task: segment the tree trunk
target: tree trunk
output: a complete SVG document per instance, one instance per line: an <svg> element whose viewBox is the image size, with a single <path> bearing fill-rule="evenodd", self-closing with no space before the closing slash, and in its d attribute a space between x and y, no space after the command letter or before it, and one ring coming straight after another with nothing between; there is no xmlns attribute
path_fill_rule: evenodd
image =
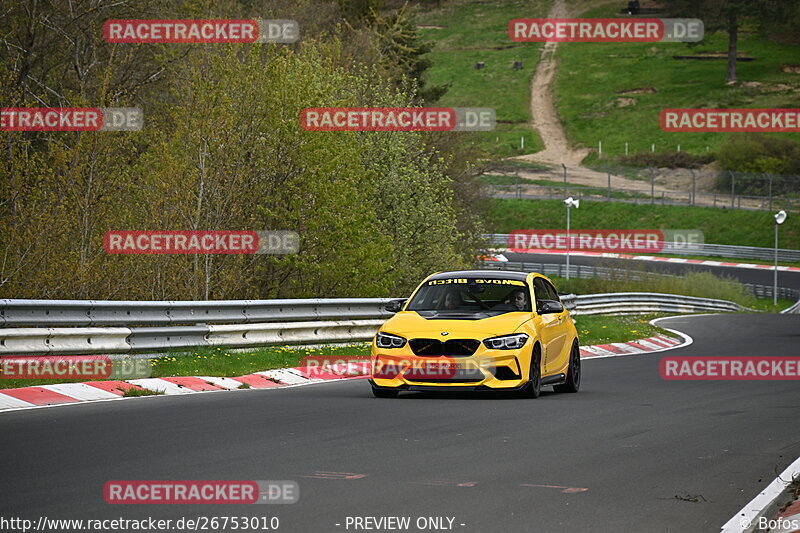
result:
<svg viewBox="0 0 800 533"><path fill-rule="evenodd" d="M737 51L738 25L737 14L735 10L731 10L728 16L728 33L729 37L728 48L728 59L726 84L732 84L736 82L736 63Z"/></svg>

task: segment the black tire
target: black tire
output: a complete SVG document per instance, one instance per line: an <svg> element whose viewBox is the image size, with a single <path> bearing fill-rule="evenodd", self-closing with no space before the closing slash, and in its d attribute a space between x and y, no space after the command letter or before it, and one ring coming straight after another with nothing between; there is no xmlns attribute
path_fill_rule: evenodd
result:
<svg viewBox="0 0 800 533"><path fill-rule="evenodd" d="M579 346L577 342L574 342L570 356L570 362L565 384L555 385L554 388L555 392L564 393L574 393L579 391L581 380L581 366Z"/></svg>
<svg viewBox="0 0 800 533"><path fill-rule="evenodd" d="M373 387L372 389L373 395L377 398L395 398L399 395L399 391L395 390L380 389Z"/></svg>
<svg viewBox="0 0 800 533"><path fill-rule="evenodd" d="M541 392L541 349L538 343L534 345L534 346L531 358L531 365L529 371L529 379L525 386L521 390L522 397L537 399Z"/></svg>

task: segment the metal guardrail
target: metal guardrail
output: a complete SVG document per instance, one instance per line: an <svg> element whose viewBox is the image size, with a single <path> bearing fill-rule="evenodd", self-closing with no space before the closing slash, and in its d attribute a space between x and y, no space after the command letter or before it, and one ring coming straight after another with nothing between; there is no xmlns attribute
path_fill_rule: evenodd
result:
<svg viewBox="0 0 800 533"><path fill-rule="evenodd" d="M636 281L656 277L660 278L679 277L673 274L616 268L601 267L592 265L580 265L570 264L569 269L570 278L582 279L599 278L609 280L621 279ZM503 261L484 261L480 264L480 268L490 270L504 270L528 272L537 272L547 276L566 277L567 267L564 263L521 262ZM765 285L742 283L743 287L751 294L759 298L773 298L773 285ZM800 301L800 290L787 287L778 287L778 298Z"/></svg>
<svg viewBox="0 0 800 533"><path fill-rule="evenodd" d="M562 297L562 301L567 309L574 315L618 315L652 313L669 312L685 313L706 312L728 312L755 311L730 301L657 293L633 292L623 292L585 295L581 296L569 295Z"/></svg>
<svg viewBox="0 0 800 533"><path fill-rule="evenodd" d="M800 300L798 300L795 304L788 308L781 311L780 310L780 314L793 314L800 313Z"/></svg>
<svg viewBox="0 0 800 533"><path fill-rule="evenodd" d="M241 347L280 345L299 343L337 343L370 340L385 319L353 320L209 325L203 326L175 326L132 328L123 327L31 328L0 328L0 355L25 355L117 353L143 352L192 348L208 346Z"/></svg>
<svg viewBox="0 0 800 533"><path fill-rule="evenodd" d="M105 321L120 324L124 318L118 311L133 303L138 304L129 324L124 327L12 327L0 328L0 355L24 355L122 353L182 349L206 346L242 347L312 343L365 341L371 339L384 320L392 314L382 308L389 299L373 298L352 300L333 299L220 302L229 312L213 314L205 311L214 307L213 302L133 302L59 301L32 300L3 300L3 310L6 323L42 326L71 324L89 321ZM665 294L643 293L610 293L580 296L570 295L562 297L565 306L577 315L670 312L689 313L703 311L732 312L746 310L734 302ZM272 322L173 325L173 321L203 318L206 322L227 322L232 320L231 310L246 309L252 305L261 310L271 309ZM329 316L334 310L362 317L357 319L311 320L296 322L277 321L290 316ZM166 324L161 326L126 327L144 322ZM184 314L164 314L166 309L181 309ZM92 314L95 310L104 310L105 315Z"/></svg>
<svg viewBox="0 0 800 533"><path fill-rule="evenodd" d="M140 325L160 326L164 325L217 323L224 324L246 324L251 323L358 319L388 317L392 315L382 307L390 300L385 298L355 298L351 299L302 299L199 301L125 301L0 299L0 326L82 326L115 325L125 326Z"/></svg>
<svg viewBox="0 0 800 533"><path fill-rule="evenodd" d="M685 255L747 259L774 261L775 253L774 248L767 248L714 244L694 244L687 248L686 245L677 245L671 242L662 242L663 250L657 253L676 255ZM482 236L493 247L508 248L508 234L486 234ZM786 249L778 249L778 260L786 262L800 262L800 250Z"/></svg>

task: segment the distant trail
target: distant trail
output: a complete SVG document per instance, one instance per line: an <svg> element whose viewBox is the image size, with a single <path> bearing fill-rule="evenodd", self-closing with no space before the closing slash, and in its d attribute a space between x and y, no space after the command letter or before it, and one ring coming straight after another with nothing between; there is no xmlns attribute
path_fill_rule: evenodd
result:
<svg viewBox="0 0 800 533"><path fill-rule="evenodd" d="M539 152L518 157L518 159L559 165L563 163L569 166L579 166L584 157L591 151L587 148L577 149L572 148L565 135L555 104L553 92L553 83L557 69L556 52L559 44L555 42L548 42L543 46L539 62L531 81L531 111L533 128L537 130L545 145L545 149ZM548 14L548 18L565 18L569 16L564 0L556 0Z"/></svg>
<svg viewBox="0 0 800 533"><path fill-rule="evenodd" d="M552 179L561 180L561 164L568 166L569 179L570 183L601 187L606 187L608 178L607 173L581 166L581 162L590 152L589 148L573 148L566 137L555 103L553 88L557 67L556 53L559 43L549 42L543 46L539 62L531 81L531 104L532 126L539 134L545 145L545 149L536 153L523 155L511 158L556 166L553 171L528 171L521 169L518 174L523 177L540 178L545 174L552 174ZM613 187L650 192L650 184L643 181L630 179L613 173ZM548 13L548 18L567 18L576 14L570 13L564 0L556 0ZM656 185L654 190L659 192L670 190L664 186ZM585 3L581 11L588 7Z"/></svg>

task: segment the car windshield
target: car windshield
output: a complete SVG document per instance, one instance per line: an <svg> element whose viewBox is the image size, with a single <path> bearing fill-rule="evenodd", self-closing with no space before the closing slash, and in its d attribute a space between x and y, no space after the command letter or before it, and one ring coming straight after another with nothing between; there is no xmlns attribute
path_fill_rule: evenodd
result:
<svg viewBox="0 0 800 533"><path fill-rule="evenodd" d="M442 315L452 319L461 316L465 318L477 318L481 316L491 316L511 312L531 312L530 292L525 282L520 280L489 278L447 278L429 280L415 293L405 310L415 311L423 316L432 317Z"/></svg>

